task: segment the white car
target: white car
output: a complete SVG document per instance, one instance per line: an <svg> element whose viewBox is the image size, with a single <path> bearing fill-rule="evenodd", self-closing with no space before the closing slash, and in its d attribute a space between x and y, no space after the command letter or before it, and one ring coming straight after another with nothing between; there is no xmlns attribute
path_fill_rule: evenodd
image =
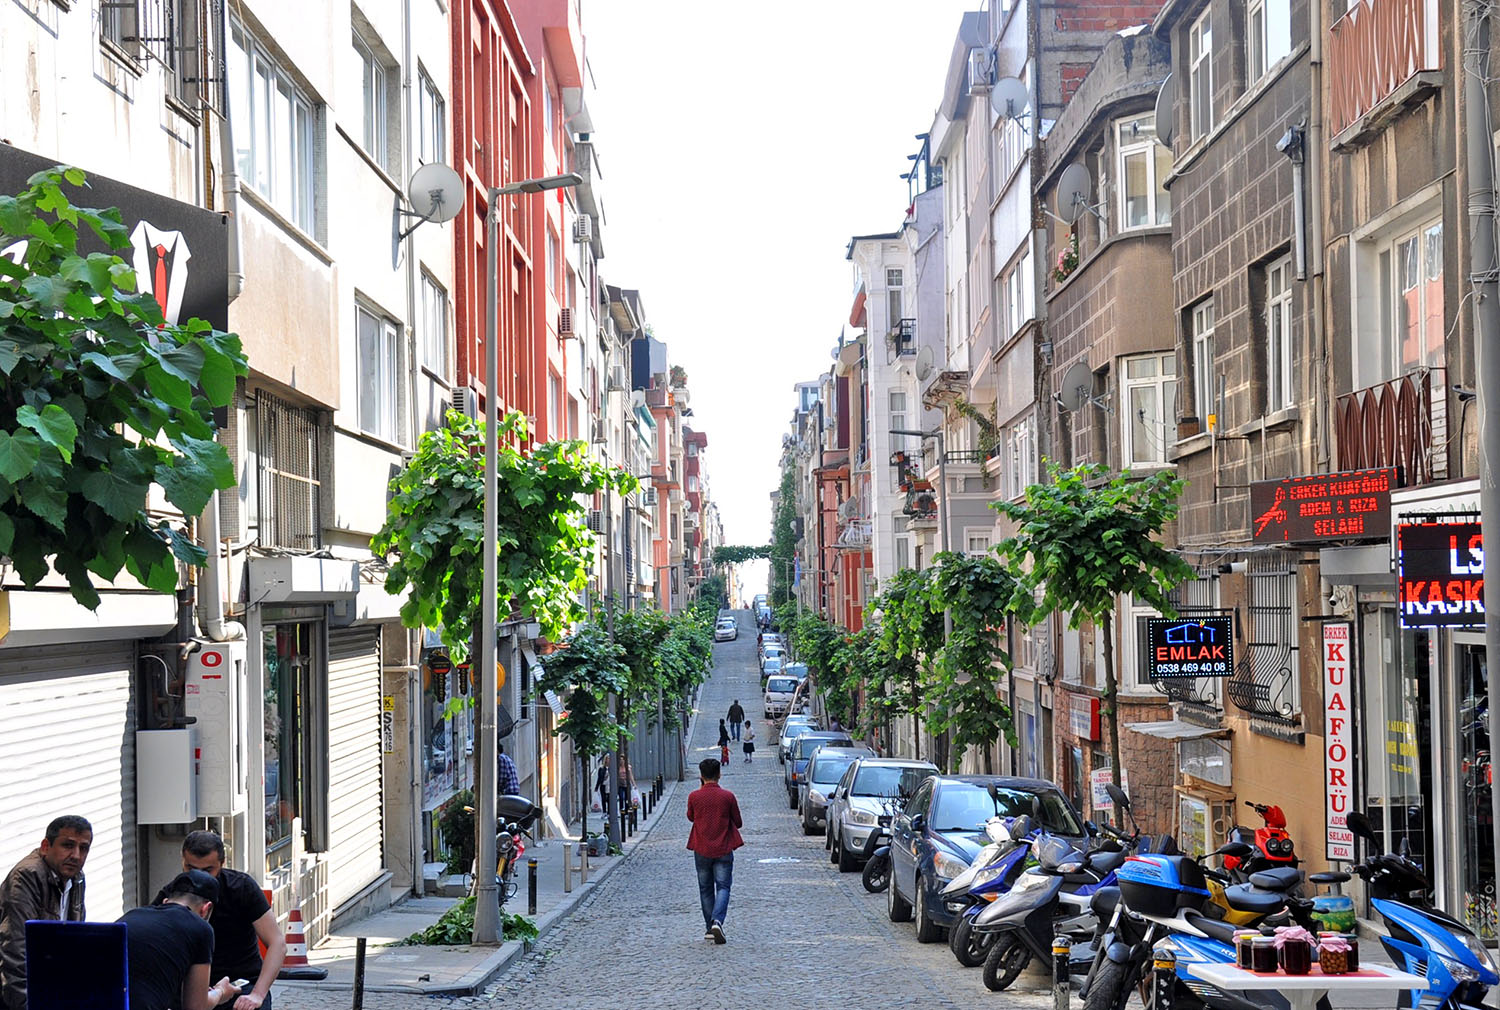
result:
<svg viewBox="0 0 1500 1010"><path fill-rule="evenodd" d="M764 696L764 714L767 719L779 718L789 710L798 685L798 679L788 676L772 675L767 681Z"/></svg>
<svg viewBox="0 0 1500 1010"><path fill-rule="evenodd" d="M731 620L729 621L721 621L716 625L714 637L716 641L731 641L737 639L738 630L737 623Z"/></svg>

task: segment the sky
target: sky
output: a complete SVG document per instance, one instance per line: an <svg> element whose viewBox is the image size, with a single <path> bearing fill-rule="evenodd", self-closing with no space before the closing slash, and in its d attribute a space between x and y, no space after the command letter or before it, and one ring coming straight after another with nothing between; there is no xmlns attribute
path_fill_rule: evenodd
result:
<svg viewBox="0 0 1500 1010"><path fill-rule="evenodd" d="M844 259L851 235L896 231L908 204L904 173L936 111L962 12L981 7L978 0L828 0L582 0L586 53L597 89L589 102L605 207L603 281L639 290L654 334L667 343L669 360L687 369L694 428L708 433L708 479L730 544L764 544L770 539L770 494L778 484L780 445L794 408L793 385L825 372L854 298L852 265Z"/></svg>

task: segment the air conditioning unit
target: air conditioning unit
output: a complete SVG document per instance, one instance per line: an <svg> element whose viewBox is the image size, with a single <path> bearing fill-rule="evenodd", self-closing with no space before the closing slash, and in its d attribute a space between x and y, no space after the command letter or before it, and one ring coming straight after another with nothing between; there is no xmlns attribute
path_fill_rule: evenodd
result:
<svg viewBox="0 0 1500 1010"><path fill-rule="evenodd" d="M452 409L474 420L478 420L480 413L480 403L477 392L472 387L464 386L455 386L452 391Z"/></svg>
<svg viewBox="0 0 1500 1010"><path fill-rule="evenodd" d="M968 78L968 90L970 94L981 93L988 93L991 88L990 58L987 50L974 50L969 53Z"/></svg>
<svg viewBox="0 0 1500 1010"><path fill-rule="evenodd" d="M575 219L573 225L573 238L575 242L582 243L591 242L593 237L593 218L587 214L580 214Z"/></svg>
<svg viewBox="0 0 1500 1010"><path fill-rule="evenodd" d="M602 534L604 531L604 512L600 509L589 509L587 515L587 527L591 532Z"/></svg>
<svg viewBox="0 0 1500 1010"><path fill-rule="evenodd" d="M596 444L606 443L608 440L608 426L606 420L602 418L597 418L592 421L591 432L591 441Z"/></svg>
<svg viewBox="0 0 1500 1010"><path fill-rule="evenodd" d="M658 491L655 486L644 488L644 504L647 506L656 506L659 500L658 495Z"/></svg>
<svg viewBox="0 0 1500 1010"><path fill-rule="evenodd" d="M610 375L607 387L607 391L624 391L626 387L625 370L623 365L613 365L609 374Z"/></svg>
<svg viewBox="0 0 1500 1010"><path fill-rule="evenodd" d="M558 323L558 329L559 337L566 339L572 338L574 334L573 311L572 307L564 307L560 309Z"/></svg>

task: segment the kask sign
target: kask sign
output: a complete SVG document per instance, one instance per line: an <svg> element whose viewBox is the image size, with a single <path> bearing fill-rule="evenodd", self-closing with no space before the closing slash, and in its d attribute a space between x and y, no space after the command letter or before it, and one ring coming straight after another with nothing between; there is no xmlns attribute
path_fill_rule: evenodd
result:
<svg viewBox="0 0 1500 1010"><path fill-rule="evenodd" d="M1148 643L1147 672L1150 679L1212 677L1227 677L1233 674L1233 621L1231 616L1211 616L1194 618L1170 619L1154 618L1147 621Z"/></svg>
<svg viewBox="0 0 1500 1010"><path fill-rule="evenodd" d="M1399 525L1397 529L1398 595L1400 623L1405 628L1460 627L1483 626L1485 622L1484 597L1484 556L1482 531L1478 522L1443 523L1425 522Z"/></svg>

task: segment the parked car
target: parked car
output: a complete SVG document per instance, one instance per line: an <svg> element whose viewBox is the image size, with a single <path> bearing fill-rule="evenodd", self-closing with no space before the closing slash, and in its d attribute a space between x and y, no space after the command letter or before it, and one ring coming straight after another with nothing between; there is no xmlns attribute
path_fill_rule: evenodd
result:
<svg viewBox="0 0 1500 1010"><path fill-rule="evenodd" d="M763 688L770 678L781 673L783 663L781 655L770 657L763 663L761 673L761 680Z"/></svg>
<svg viewBox="0 0 1500 1010"><path fill-rule="evenodd" d="M763 703L765 719L779 719L789 712L798 683L795 677L781 675L768 677L765 685Z"/></svg>
<svg viewBox="0 0 1500 1010"><path fill-rule="evenodd" d="M717 624L715 630L715 641L731 641L737 639L738 629L737 622L732 619L720 620Z"/></svg>
<svg viewBox="0 0 1500 1010"><path fill-rule="evenodd" d="M759 651L759 661L763 670L766 662L773 657L781 659L785 662L785 647L779 643L765 643Z"/></svg>
<svg viewBox="0 0 1500 1010"><path fill-rule="evenodd" d="M931 762L891 758L861 758L848 768L830 798L826 818L832 858L842 872L850 872L858 868L878 846L888 839L892 816L887 810L888 801L898 800L902 802L915 794L926 779L939 772Z"/></svg>
<svg viewBox="0 0 1500 1010"><path fill-rule="evenodd" d="M834 791L844 773L857 758L873 756L873 751L864 746L848 747L822 746L811 758L802 781L798 783L798 804L804 835L814 835L824 826L829 795Z"/></svg>
<svg viewBox="0 0 1500 1010"><path fill-rule="evenodd" d="M799 737L807 733L816 732L820 729L814 717L804 714L795 713L788 716L784 722L779 739L778 752L778 760L784 764L788 758L792 743Z"/></svg>
<svg viewBox="0 0 1500 1010"><path fill-rule="evenodd" d="M1035 825L1082 848L1087 844L1080 816L1055 784L1043 780L1003 776L933 776L923 783L892 824L891 875L888 893L888 916L894 923L915 919L918 942L934 942L942 938L946 928L954 924L957 915L947 910L939 894L945 885L965 869L988 840L983 828L989 817L1029 815Z"/></svg>
<svg viewBox="0 0 1500 1010"><path fill-rule="evenodd" d="M790 809L797 809L799 784L806 772L807 763L820 746L853 746L853 739L846 732L821 730L801 735L791 747L784 772L784 782L788 795Z"/></svg>

